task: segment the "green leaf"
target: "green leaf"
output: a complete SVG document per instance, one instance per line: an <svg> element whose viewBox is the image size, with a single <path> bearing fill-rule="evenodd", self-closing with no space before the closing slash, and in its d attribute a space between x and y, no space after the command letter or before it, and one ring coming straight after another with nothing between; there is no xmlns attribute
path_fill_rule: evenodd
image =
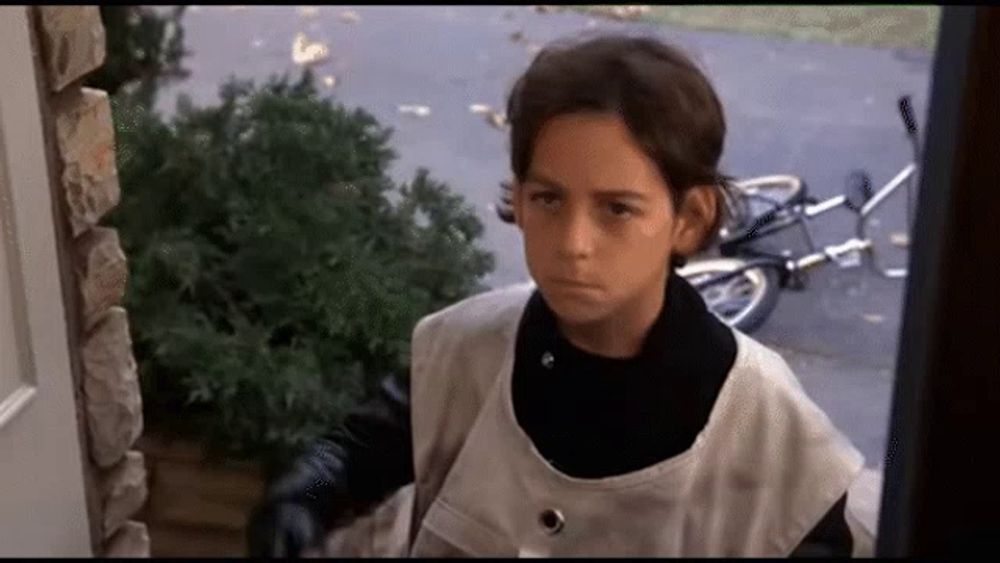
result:
<svg viewBox="0 0 1000 563"><path fill-rule="evenodd" d="M317 92L306 74L294 81L287 76L273 77L261 85L233 78L221 87L218 105L196 108L189 100L169 122L126 99L114 100L122 202L108 219L118 229L129 259L128 307L149 425L174 426L190 420L186 431L226 453L277 464L343 419L347 411L374 391L378 378L391 371L406 373L410 334L418 318L482 289L478 280L493 268L493 256L476 246L484 230L470 205L423 169L407 185L397 186L386 172L396 155L389 145L390 132L362 109L349 110Z"/></svg>

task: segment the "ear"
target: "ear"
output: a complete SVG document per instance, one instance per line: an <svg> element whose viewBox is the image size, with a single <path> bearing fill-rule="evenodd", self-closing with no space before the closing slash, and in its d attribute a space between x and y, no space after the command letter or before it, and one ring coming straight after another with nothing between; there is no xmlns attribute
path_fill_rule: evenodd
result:
<svg viewBox="0 0 1000 563"><path fill-rule="evenodd" d="M675 215L674 243L673 247L675 252L681 256L688 257L698 252L707 238L711 235L710 230L715 224L718 211L718 191L714 185L699 185L687 190Z"/></svg>
<svg viewBox="0 0 1000 563"><path fill-rule="evenodd" d="M511 180L509 184L510 188L510 192L511 210L514 216L514 222L517 227L522 228L522 207L523 203L522 198L522 191L521 186L516 178Z"/></svg>

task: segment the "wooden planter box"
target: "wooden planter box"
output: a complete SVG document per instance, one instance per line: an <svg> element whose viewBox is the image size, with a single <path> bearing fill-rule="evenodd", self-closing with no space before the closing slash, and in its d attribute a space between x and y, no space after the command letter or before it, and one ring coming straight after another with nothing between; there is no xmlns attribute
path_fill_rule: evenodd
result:
<svg viewBox="0 0 1000 563"><path fill-rule="evenodd" d="M147 504L137 518L147 524L151 543L151 556L156 557L245 557L245 527L247 516L263 491L263 480L257 465L243 462L208 463L200 446L184 441L168 441L155 435L143 435L137 443L137 448L144 453L148 475L149 493Z"/></svg>

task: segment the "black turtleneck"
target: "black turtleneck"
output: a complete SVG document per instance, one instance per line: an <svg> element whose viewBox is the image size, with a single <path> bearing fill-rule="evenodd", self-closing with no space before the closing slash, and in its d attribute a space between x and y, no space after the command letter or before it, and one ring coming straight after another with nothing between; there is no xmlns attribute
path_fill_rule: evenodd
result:
<svg viewBox="0 0 1000 563"><path fill-rule="evenodd" d="M512 389L514 412L519 423L551 465L564 473L579 478L599 478L635 471L673 457L689 449L704 426L736 357L737 346L733 332L709 311L697 291L682 277L671 274L666 285L664 305L646 337L638 355L625 359L606 358L577 348L560 333L555 316L537 288L528 301L518 331ZM792 555L850 555L852 540L843 515L845 498L840 500Z"/></svg>

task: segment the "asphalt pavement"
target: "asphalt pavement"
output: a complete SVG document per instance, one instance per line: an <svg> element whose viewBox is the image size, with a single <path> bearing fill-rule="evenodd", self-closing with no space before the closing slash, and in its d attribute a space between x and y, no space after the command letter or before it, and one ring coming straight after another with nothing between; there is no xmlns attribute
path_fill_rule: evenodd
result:
<svg viewBox="0 0 1000 563"><path fill-rule="evenodd" d="M642 23L613 21L570 12L538 14L529 6L320 6L305 8L290 6L190 7L184 18L185 41L192 54L186 63L192 76L161 91L158 109L170 114L178 92L188 93L197 105L217 101L218 87L229 75L261 81L272 73L298 72L291 55L297 34L327 47L328 59L314 67L323 89L349 107L361 106L395 131L391 143L400 155L390 173L401 182L410 179L417 167L425 167L473 204L487 226L482 245L495 253L498 268L485 282L494 287L527 279L518 230L497 220L492 209L500 181L509 176L506 135L469 109L470 104L486 104L501 110L508 90L539 47L552 40L574 34L624 30L654 34L690 52L713 80L725 108L729 131L722 163L725 172L740 177L779 173L793 173L805 178L812 194L821 199L841 193L849 170L866 168L878 187L909 162L911 155L896 108L897 96L911 94L919 121L925 115L933 54L921 51L838 46L730 33L683 30ZM866 270L827 266L811 274L806 290L783 292L773 316L754 336L781 351L810 394L865 454L871 467L882 463L905 281L883 279ZM896 264L905 264L906 253L889 243L889 236L904 229L902 196L889 201L873 230L884 257ZM848 211L835 211L816 220L812 230L818 244L837 244L854 235L855 221ZM400 113L399 105L424 105L430 112L422 116ZM801 241L787 235L778 242L787 249L802 251Z"/></svg>

